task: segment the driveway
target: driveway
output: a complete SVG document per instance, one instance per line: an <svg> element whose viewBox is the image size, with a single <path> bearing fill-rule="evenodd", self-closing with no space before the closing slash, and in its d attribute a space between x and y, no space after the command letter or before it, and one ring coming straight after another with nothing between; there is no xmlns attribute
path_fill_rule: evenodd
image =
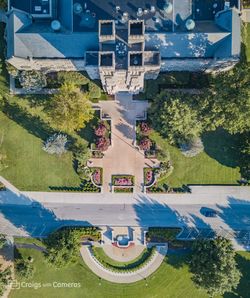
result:
<svg viewBox="0 0 250 298"><path fill-rule="evenodd" d="M147 166L155 166L156 161L145 159L143 152L136 148L136 119L144 116L148 107L148 101L133 101L132 96L128 93L117 93L115 101L102 101L99 105L104 114L108 114L111 118L112 123L111 127L112 135L112 144L105 154L103 160L98 160L92 159L92 166L99 166L103 167L104 173L104 181L103 188L104 192L109 192L111 189L111 176L115 174L127 174L135 176L135 192L142 192L143 188L143 168Z"/></svg>

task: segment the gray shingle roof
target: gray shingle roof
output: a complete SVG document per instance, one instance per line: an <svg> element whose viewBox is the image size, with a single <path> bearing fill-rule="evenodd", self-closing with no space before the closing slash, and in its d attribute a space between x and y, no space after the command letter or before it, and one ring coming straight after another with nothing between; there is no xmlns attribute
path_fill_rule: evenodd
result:
<svg viewBox="0 0 250 298"><path fill-rule="evenodd" d="M13 56L24 58L30 57L39 58L83 58L86 51L91 50L98 50L98 32L70 32L65 29L58 33L52 31L50 27L50 23L32 23L32 20L27 13L14 9L9 12L8 31L8 49L7 54L9 58ZM147 49L159 49L163 58L193 58L200 57L209 58L214 57L221 58L225 58L233 56L239 56L241 40L240 35L240 18L236 9L231 9L220 13L216 19L216 23L221 29L211 33L197 32L163 33L147 33L145 43Z"/></svg>

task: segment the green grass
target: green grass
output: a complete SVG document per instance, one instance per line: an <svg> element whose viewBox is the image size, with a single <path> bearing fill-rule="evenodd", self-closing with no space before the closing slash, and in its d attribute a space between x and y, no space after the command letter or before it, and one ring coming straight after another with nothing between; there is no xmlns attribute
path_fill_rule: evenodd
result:
<svg viewBox="0 0 250 298"><path fill-rule="evenodd" d="M69 152L60 157L56 156L51 156L42 150L42 143L50 135L55 132L48 124L48 116L45 109L49 97L33 95L25 96L10 96L9 89L8 75L4 63L4 51L5 43L3 39L4 26L0 23L0 95L7 98L7 102L0 108L0 131L1 151L7 155L7 162L8 168L3 170L0 174L21 190L48 191L50 186L55 187L78 187L80 184L80 180L73 168L72 152ZM93 136L92 124L97 121L96 117L78 134L72 134L72 139L78 139L89 142Z"/></svg>
<svg viewBox="0 0 250 298"><path fill-rule="evenodd" d="M24 258L31 256L34 258L34 262L35 272L33 278L26 280L18 280L21 281L34 282L44 284L44 283L63 282L67 283L72 282L80 283L81 288L64 288L42 287L36 290L31 288L22 288L19 290L13 290L9 297L12 298L34 297L41 298L52 298L57 297L64 298L76 298L80 297L97 298L109 298L113 297L120 298L132 298L130 297L147 298L178 298L182 297L191 298L208 298L205 292L196 288L191 280L191 275L188 269L187 262L189 259L189 255L173 255L167 256L164 262L157 271L146 280L130 284L115 284L101 280L90 271L80 257L78 262L65 268L58 270L48 266L42 253L33 249L18 249ZM239 285L234 294L225 294L223 298L249 297L250 263L250 252L237 252L237 258L238 266L243 275Z"/></svg>
<svg viewBox="0 0 250 298"><path fill-rule="evenodd" d="M8 168L4 169L1 174L18 188L21 190L37 190L44 191L49 190L49 186L77 186L80 184L80 180L78 176L75 172L72 166L72 153L69 152L60 157L48 154L42 150L42 140L32 134L2 113L0 111L0 136L3 137L3 142L1 148L7 155L7 160Z"/></svg>
<svg viewBox="0 0 250 298"><path fill-rule="evenodd" d="M240 178L239 168L237 164L238 155L237 148L237 137L230 136L223 131L220 131L207 134L202 138L205 146L205 151L196 156L191 158L185 157L180 151L179 149L173 146L169 145L167 141L161 137L158 133L154 132L150 135L151 139L156 142L159 147L164 150L169 150L171 159L174 169L171 175L165 179L161 179L160 183L163 184L165 183L172 187L179 187L185 184L236 184L238 179Z"/></svg>
<svg viewBox="0 0 250 298"><path fill-rule="evenodd" d="M248 62L250 62L250 23L246 23L244 26L246 27L246 30L244 35L246 50L246 57Z"/></svg>
<svg viewBox="0 0 250 298"><path fill-rule="evenodd" d="M66 282L76 282L81 284L81 288L63 288L43 287L36 290L35 289L23 288L19 290L13 290L9 297L12 298L35 297L42 298L59 297L76 298L80 297L97 298L109 298L114 297L118 298L127 297L144 297L148 298L157 297L167 297L171 298L178 297L185 297L189 298L193 297L197 298L208 297L204 292L196 289L190 278L192 276L188 271L187 265L181 265L182 262L186 260L187 256L174 256L168 257L155 274L148 278L147 281L142 281L131 284L113 284L100 279L91 272L80 258L78 263L63 269L57 270L48 266L43 256L43 254L33 249L19 249L20 253L26 258L31 255L34 259L35 272L33 277L26 281L41 283Z"/></svg>

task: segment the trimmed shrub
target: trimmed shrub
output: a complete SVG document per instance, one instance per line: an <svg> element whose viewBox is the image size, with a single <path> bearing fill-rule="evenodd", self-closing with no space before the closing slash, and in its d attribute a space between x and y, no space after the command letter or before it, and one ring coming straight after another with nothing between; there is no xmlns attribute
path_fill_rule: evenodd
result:
<svg viewBox="0 0 250 298"><path fill-rule="evenodd" d="M150 150L151 146L152 146L152 142L149 138L145 137L142 139L141 140L139 145L140 149L145 151Z"/></svg>
<svg viewBox="0 0 250 298"><path fill-rule="evenodd" d="M110 145L110 141L109 138L103 137L101 137L97 140L96 145L97 149L101 151L106 151Z"/></svg>
<svg viewBox="0 0 250 298"><path fill-rule="evenodd" d="M42 89L47 86L46 76L44 73L32 70L33 71L23 71L20 73L19 80L20 83L23 88L29 91L33 90L37 90L38 91Z"/></svg>
<svg viewBox="0 0 250 298"><path fill-rule="evenodd" d="M88 77L79 72L69 71L61 71L57 73L57 77L58 83L62 85L65 83L72 83L78 86L85 85L89 83L90 81Z"/></svg>
<svg viewBox="0 0 250 298"><path fill-rule="evenodd" d="M181 144L180 147L182 154L187 157L193 157L204 151L204 146L202 141L201 138L195 138L197 139L193 139L189 142Z"/></svg>
<svg viewBox="0 0 250 298"><path fill-rule="evenodd" d="M94 83L90 81L88 87L89 91L89 95L90 99L97 99L101 97L101 88L99 86Z"/></svg>
<svg viewBox="0 0 250 298"><path fill-rule="evenodd" d="M150 126L149 126L147 122L141 122L140 125L140 131L143 136L148 136L152 130Z"/></svg>
<svg viewBox="0 0 250 298"><path fill-rule="evenodd" d="M67 136L59 133L60 134L55 134L48 138L44 144L43 149L46 152L50 154L55 154L60 155L64 153L66 154L68 141Z"/></svg>
<svg viewBox="0 0 250 298"><path fill-rule="evenodd" d="M95 135L99 137L102 137L106 135L107 131L107 129L104 123L102 122L98 123L100 124L95 128Z"/></svg>

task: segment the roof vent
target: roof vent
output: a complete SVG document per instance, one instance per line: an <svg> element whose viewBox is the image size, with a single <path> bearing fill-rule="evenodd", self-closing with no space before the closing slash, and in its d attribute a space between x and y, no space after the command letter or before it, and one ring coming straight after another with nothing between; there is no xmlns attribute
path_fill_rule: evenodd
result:
<svg viewBox="0 0 250 298"><path fill-rule="evenodd" d="M192 31L195 27L195 21L192 19L188 19L185 24L186 28L188 31Z"/></svg>
<svg viewBox="0 0 250 298"><path fill-rule="evenodd" d="M51 23L51 27L53 31L59 31L61 29L61 25L60 21L56 20L53 20Z"/></svg>

